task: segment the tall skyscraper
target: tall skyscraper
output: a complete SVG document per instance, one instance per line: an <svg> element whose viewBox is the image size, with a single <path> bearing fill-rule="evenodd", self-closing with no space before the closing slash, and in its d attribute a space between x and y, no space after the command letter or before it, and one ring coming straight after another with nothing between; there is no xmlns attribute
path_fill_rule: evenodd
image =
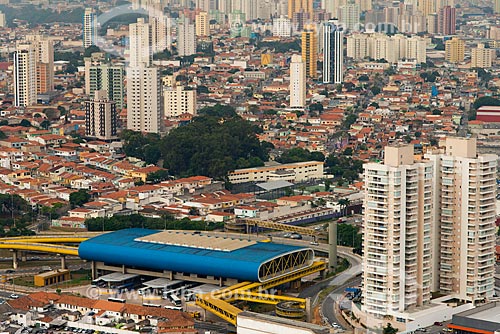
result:
<svg viewBox="0 0 500 334"><path fill-rule="evenodd" d="M37 82L36 59L36 48L31 44L21 44L17 46L13 56L14 75L14 96L15 98L14 105L18 107L25 107L33 105L37 103Z"/></svg>
<svg viewBox="0 0 500 334"><path fill-rule="evenodd" d="M151 37L149 25L140 17L135 24L129 24L130 46L130 62L127 72L127 128L136 131L157 133L160 132L163 126L160 74L156 67L151 66L152 59L151 50Z"/></svg>
<svg viewBox="0 0 500 334"><path fill-rule="evenodd" d="M433 162L435 171L434 184L434 205L435 214L434 237L439 244L436 248L437 252L434 257L434 276L435 286L441 294L455 295L457 299L472 302L484 301L494 296L495 230L495 223L496 211L495 200L497 191L496 178L498 156L491 154L478 155L476 138L446 138L445 151L431 154L425 154L425 158Z"/></svg>
<svg viewBox="0 0 500 334"><path fill-rule="evenodd" d="M414 161L412 145L385 148L383 164L369 163L364 165L365 197L364 201L363 284L363 310L372 316L380 318L391 316L405 319L405 311L430 303L431 291L452 296L458 300L473 302L488 300L494 293L494 272L496 172L498 156L489 154L478 155L476 149L476 139L447 138L445 148L425 155L423 160Z"/></svg>
<svg viewBox="0 0 500 334"><path fill-rule="evenodd" d="M108 92L104 90L97 90L93 99L85 102L85 126L86 124L85 132L86 136L104 140L109 140L117 137L117 111L115 103L108 98Z"/></svg>
<svg viewBox="0 0 500 334"><path fill-rule="evenodd" d="M291 59L290 68L290 108L304 108L306 101L306 64L300 55L293 55Z"/></svg>
<svg viewBox="0 0 500 334"><path fill-rule="evenodd" d="M91 46L96 44L97 32L97 22L95 13L92 8L86 8L84 13L83 22L83 45L85 49Z"/></svg>
<svg viewBox="0 0 500 334"><path fill-rule="evenodd" d="M187 56L192 55L196 53L196 48L195 29L194 25L190 23L189 18L185 17L179 23L177 27L177 47L178 55L182 57L183 56Z"/></svg>
<svg viewBox="0 0 500 334"><path fill-rule="evenodd" d="M302 39L301 43L302 49L302 59L306 65L307 73L308 77L316 78L317 76L318 47L318 42L316 29L312 26L305 29L302 33Z"/></svg>
<svg viewBox="0 0 500 334"><path fill-rule="evenodd" d="M195 24L196 30L196 36L201 37L209 36L210 35L209 22L209 17L207 12L201 12L196 15L196 20Z"/></svg>
<svg viewBox="0 0 500 334"><path fill-rule="evenodd" d="M456 9L450 6L445 6L439 10L438 15L438 33L442 35L451 35L455 34L456 30Z"/></svg>
<svg viewBox="0 0 500 334"><path fill-rule="evenodd" d="M313 9L313 0L288 0L288 18L293 20L294 14L301 12L308 13L311 20L314 12Z"/></svg>
<svg viewBox="0 0 500 334"><path fill-rule="evenodd" d="M35 47L37 80L37 93L42 94L50 92L54 90L54 48L52 40L40 35L27 35L26 39Z"/></svg>
<svg viewBox="0 0 500 334"><path fill-rule="evenodd" d="M465 41L457 37L453 37L452 39L446 41L445 44L445 61L455 63L464 61L465 53Z"/></svg>
<svg viewBox="0 0 500 334"><path fill-rule="evenodd" d="M343 28L338 25L338 21L332 20L324 23L322 28L323 30L323 83L333 83L338 84L343 82L343 55L344 51L343 42Z"/></svg>

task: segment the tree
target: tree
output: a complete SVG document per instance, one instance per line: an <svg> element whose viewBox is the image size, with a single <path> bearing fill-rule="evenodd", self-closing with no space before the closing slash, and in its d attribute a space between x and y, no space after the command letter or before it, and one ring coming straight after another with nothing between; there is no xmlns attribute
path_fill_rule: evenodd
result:
<svg viewBox="0 0 500 334"><path fill-rule="evenodd" d="M291 163L309 161L325 161L325 156L320 152L310 152L307 150L300 148L294 148L284 151L276 160L277 162L284 163Z"/></svg>
<svg viewBox="0 0 500 334"><path fill-rule="evenodd" d="M373 95L378 95L381 91L380 87L376 86L372 86L371 89L370 89Z"/></svg>
<svg viewBox="0 0 500 334"><path fill-rule="evenodd" d="M319 111L317 112L322 113L324 109L323 105L320 103L314 103L310 105L309 108L310 111Z"/></svg>
<svg viewBox="0 0 500 334"><path fill-rule="evenodd" d="M162 169L152 173L148 173L146 181L149 183L153 183L154 184L159 183L163 181L168 180L170 176L167 170L163 169Z"/></svg>
<svg viewBox="0 0 500 334"><path fill-rule="evenodd" d="M6 139L7 137L4 132L0 131L0 139Z"/></svg>
<svg viewBox="0 0 500 334"><path fill-rule="evenodd" d="M51 123L46 119L40 123L40 127L44 129L48 129L49 128Z"/></svg>
<svg viewBox="0 0 500 334"><path fill-rule="evenodd" d="M87 190L81 189L76 192L71 193L70 196L70 203L72 207L73 208L80 207L84 204L90 201L91 197L91 195L86 191Z"/></svg>
<svg viewBox="0 0 500 334"><path fill-rule="evenodd" d="M368 82L369 80L369 79L368 75L362 74L364 75L362 75L357 79L361 82Z"/></svg>
<svg viewBox="0 0 500 334"><path fill-rule="evenodd" d="M25 127L31 127L32 125L30 121L26 119L23 119L20 123L19 125Z"/></svg>
<svg viewBox="0 0 500 334"><path fill-rule="evenodd" d="M338 200L338 204L341 208L341 212L343 216L347 215L346 212L348 205L349 207L350 201L350 200L346 198L343 198Z"/></svg>
<svg viewBox="0 0 500 334"><path fill-rule="evenodd" d="M383 334L395 334L399 331L390 324L392 323L387 323L386 327L383 328Z"/></svg>
<svg viewBox="0 0 500 334"><path fill-rule="evenodd" d="M483 106L500 106L500 100L489 96L484 96L477 99L476 100L473 105L475 109L477 109Z"/></svg>

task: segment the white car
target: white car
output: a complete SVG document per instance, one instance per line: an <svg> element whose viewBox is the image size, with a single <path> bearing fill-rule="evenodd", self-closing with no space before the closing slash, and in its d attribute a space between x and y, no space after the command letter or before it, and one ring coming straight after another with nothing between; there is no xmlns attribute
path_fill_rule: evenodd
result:
<svg viewBox="0 0 500 334"><path fill-rule="evenodd" d="M11 294L9 297L12 299L18 299L19 297L19 295L15 294Z"/></svg>

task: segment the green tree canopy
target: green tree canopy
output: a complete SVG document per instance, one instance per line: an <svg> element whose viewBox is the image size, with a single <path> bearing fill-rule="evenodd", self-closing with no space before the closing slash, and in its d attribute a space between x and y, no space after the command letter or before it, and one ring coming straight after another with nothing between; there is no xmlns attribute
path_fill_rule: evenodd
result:
<svg viewBox="0 0 500 334"><path fill-rule="evenodd" d="M483 106L500 106L500 100L496 98L489 96L484 96L477 99L476 100L473 105L475 109L477 109Z"/></svg>
<svg viewBox="0 0 500 334"><path fill-rule="evenodd" d="M84 204L90 201L91 197L91 196L86 190L82 189L81 189L76 192L70 194L70 203L72 207L73 208L77 207L81 207Z"/></svg>
<svg viewBox="0 0 500 334"><path fill-rule="evenodd" d="M281 163L291 163L309 161L321 161L321 162L325 161L325 157L323 153L319 152L311 152L305 149L299 148L293 148L283 152L276 160Z"/></svg>

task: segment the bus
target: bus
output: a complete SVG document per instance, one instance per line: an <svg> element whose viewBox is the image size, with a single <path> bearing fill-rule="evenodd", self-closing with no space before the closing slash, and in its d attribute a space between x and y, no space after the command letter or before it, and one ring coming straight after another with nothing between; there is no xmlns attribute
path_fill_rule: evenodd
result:
<svg viewBox="0 0 500 334"><path fill-rule="evenodd" d="M139 295L146 295L150 293L151 292L151 288L149 287L144 287L137 290L137 291Z"/></svg>
<svg viewBox="0 0 500 334"><path fill-rule="evenodd" d="M173 306L167 305L163 307L166 309L168 309L182 311L183 309L183 308L179 306Z"/></svg>
<svg viewBox="0 0 500 334"><path fill-rule="evenodd" d="M121 298L110 297L109 299L108 297L108 301L122 303L126 303L126 300Z"/></svg>
<svg viewBox="0 0 500 334"><path fill-rule="evenodd" d="M158 304L144 303L141 305L147 307L161 308L161 305Z"/></svg>
<svg viewBox="0 0 500 334"><path fill-rule="evenodd" d="M180 307L182 306L182 302L181 299L174 294L170 294L169 296L169 300L171 301L174 306Z"/></svg>

